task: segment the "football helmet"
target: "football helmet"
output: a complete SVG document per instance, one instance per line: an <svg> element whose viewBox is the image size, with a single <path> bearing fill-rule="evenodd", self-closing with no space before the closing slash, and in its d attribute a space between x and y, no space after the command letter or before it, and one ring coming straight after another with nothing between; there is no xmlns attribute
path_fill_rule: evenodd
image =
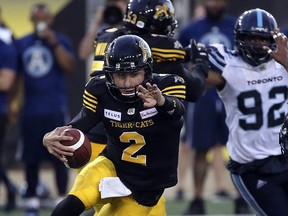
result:
<svg viewBox="0 0 288 216"><path fill-rule="evenodd" d="M104 65L104 70L106 78L106 83L110 93L113 97L122 102L127 103L132 103L139 99L137 95L137 86L134 86L135 90L134 94L125 95L121 93L121 92L115 83L113 77L113 73L125 72L130 73L136 72L143 69L145 73L144 81L140 85L144 85L152 79L152 67L153 61L151 51L149 45L143 39L138 36L134 35L125 35L117 38L112 41L109 45L105 54Z"/></svg>
<svg viewBox="0 0 288 216"><path fill-rule="evenodd" d="M249 37L258 36L269 41L269 45L268 45L270 49L275 50L276 48L276 44L271 33L272 32L278 31L277 23L274 17L268 12L261 9L257 8L246 11L240 16L236 22L234 29L235 37L235 41L236 51L239 53L243 60L253 66L257 66L270 60L270 54L267 53L267 51L263 50L262 45L255 43L248 43L244 38Z"/></svg>
<svg viewBox="0 0 288 216"><path fill-rule="evenodd" d="M124 18L124 26L130 29L140 33L151 33L170 36L174 36L174 29L178 26L177 21L175 17L175 10L173 5L170 0L130 0Z"/></svg>

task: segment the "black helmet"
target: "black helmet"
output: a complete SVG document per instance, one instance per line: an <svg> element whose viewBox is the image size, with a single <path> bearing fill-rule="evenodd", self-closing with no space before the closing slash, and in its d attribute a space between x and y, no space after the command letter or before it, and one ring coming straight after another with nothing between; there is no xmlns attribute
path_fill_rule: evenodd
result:
<svg viewBox="0 0 288 216"><path fill-rule="evenodd" d="M170 36L174 36L174 29L178 26L177 21L175 17L175 10L173 5L170 0L130 0L124 19L124 25L130 29L140 33L147 33L145 32Z"/></svg>
<svg viewBox="0 0 288 216"><path fill-rule="evenodd" d="M109 45L107 50L105 54L104 65L104 69L106 77L108 89L113 97L122 102L128 103L132 103L139 99L136 93L137 86L135 86L135 94L131 95L123 95L115 84L113 77L113 73L125 72L130 73L136 72L142 69L145 71L145 76L144 81L140 84L145 85L146 81L147 82L151 81L152 75L152 65L153 61L151 51L148 44L144 40L138 36L134 35L125 35L117 38L112 41Z"/></svg>
<svg viewBox="0 0 288 216"><path fill-rule="evenodd" d="M275 50L276 46L275 42L271 33L278 30L277 23L274 17L268 12L261 9L257 8L246 11L240 16L236 22L234 30L235 36L235 43L236 49L244 61L248 63L253 66L257 66L270 60L270 55L262 48L263 47L253 43L249 43L245 42L245 36L259 36L265 38L269 41L269 49Z"/></svg>

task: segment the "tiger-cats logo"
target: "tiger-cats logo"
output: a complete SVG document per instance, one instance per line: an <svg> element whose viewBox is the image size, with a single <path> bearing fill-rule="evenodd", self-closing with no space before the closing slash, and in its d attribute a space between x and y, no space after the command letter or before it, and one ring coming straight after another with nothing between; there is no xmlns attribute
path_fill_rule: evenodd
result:
<svg viewBox="0 0 288 216"><path fill-rule="evenodd" d="M175 12L171 11L171 9L166 5L168 4L164 4L162 5L157 5L155 8L156 12L153 17L153 18L157 20L158 18L161 22L162 21L166 18L167 19L171 17L171 15Z"/></svg>

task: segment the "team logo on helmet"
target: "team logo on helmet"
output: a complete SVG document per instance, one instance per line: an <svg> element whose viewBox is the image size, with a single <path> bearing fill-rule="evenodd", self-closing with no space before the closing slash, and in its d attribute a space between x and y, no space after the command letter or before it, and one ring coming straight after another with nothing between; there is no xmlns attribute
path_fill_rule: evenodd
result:
<svg viewBox="0 0 288 216"><path fill-rule="evenodd" d="M167 5L165 4L161 5L157 5L155 8L156 12L153 17L153 18L157 20L158 18L161 22L162 21L166 18L169 18L170 16L169 10Z"/></svg>
<svg viewBox="0 0 288 216"><path fill-rule="evenodd" d="M139 47L141 48L143 56L143 61L144 63L147 62L147 50L144 43L142 43L144 42L140 40L139 43Z"/></svg>

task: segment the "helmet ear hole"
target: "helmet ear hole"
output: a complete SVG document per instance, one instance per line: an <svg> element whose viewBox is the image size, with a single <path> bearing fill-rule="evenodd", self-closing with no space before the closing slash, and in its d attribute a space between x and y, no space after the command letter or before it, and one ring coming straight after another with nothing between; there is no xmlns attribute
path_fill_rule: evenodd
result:
<svg viewBox="0 0 288 216"><path fill-rule="evenodd" d="M128 5L124 19L124 26L130 29L139 33L151 33L170 36L173 36L175 28L178 26L177 21L175 15L175 10L173 5L170 0L147 0L143 1L135 0L131 0Z"/></svg>
<svg viewBox="0 0 288 216"><path fill-rule="evenodd" d="M274 17L268 12L262 9L257 8L246 11L240 16L236 22L234 29L235 37L235 46L236 50L245 62L253 66L257 66L270 60L270 55L262 49L264 48L258 44L254 43L248 43L245 41L245 37L257 37L264 38L269 40L269 45L270 49L275 50L276 45L271 32L278 31L277 23Z"/></svg>
<svg viewBox="0 0 288 216"><path fill-rule="evenodd" d="M152 77L152 67L153 61L151 51L149 46L143 39L138 36L134 35L125 35L115 38L109 45L105 54L104 65L104 71L106 76L106 80L107 86L111 95L116 99L122 102L126 103L130 103L134 102L139 99L136 94L136 90L137 86L135 86L135 95L123 95L119 89L115 84L113 78L113 73L132 73L137 72L140 70L144 70L145 74L144 77L144 81L140 84L144 84L150 81Z"/></svg>

